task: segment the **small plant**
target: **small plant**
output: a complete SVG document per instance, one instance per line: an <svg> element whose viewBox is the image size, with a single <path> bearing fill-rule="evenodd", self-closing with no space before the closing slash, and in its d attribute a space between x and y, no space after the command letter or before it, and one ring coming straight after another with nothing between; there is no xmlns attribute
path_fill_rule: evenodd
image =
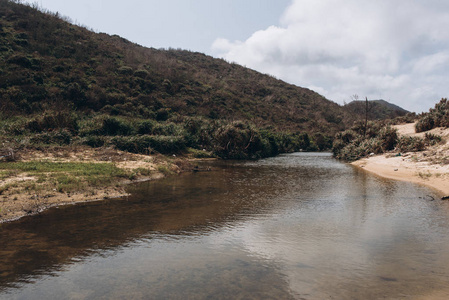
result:
<svg viewBox="0 0 449 300"><path fill-rule="evenodd" d="M174 174L172 173L174 172L170 170L167 166L163 165L159 165L157 168L158 172L159 172L165 175L166 176Z"/></svg>
<svg viewBox="0 0 449 300"><path fill-rule="evenodd" d="M153 171L151 169L147 168L138 168L134 171L137 173L141 175L142 176L147 176L151 175Z"/></svg>
<svg viewBox="0 0 449 300"><path fill-rule="evenodd" d="M82 143L91 147L96 148L104 146L105 142L105 138L101 136L89 136L85 138Z"/></svg>
<svg viewBox="0 0 449 300"><path fill-rule="evenodd" d="M440 143L442 141L442 137L439 135L434 134L430 133L425 133L425 140L426 144L433 145Z"/></svg>
<svg viewBox="0 0 449 300"><path fill-rule="evenodd" d="M216 157L210 152L205 150L201 150L190 148L188 148L188 153L194 158L199 158L197 159L206 158L211 158Z"/></svg>
<svg viewBox="0 0 449 300"><path fill-rule="evenodd" d="M103 121L102 128L101 126L100 132L105 135L113 135L111 136L120 135L129 135L133 134L134 131L132 126L128 124L117 118L110 117L106 117Z"/></svg>
<svg viewBox="0 0 449 300"><path fill-rule="evenodd" d="M153 131L156 125L154 121L150 120L146 120L144 121L143 121L138 124L138 128L137 130L138 134L149 134L149 135L153 134Z"/></svg>
<svg viewBox="0 0 449 300"><path fill-rule="evenodd" d="M419 120L416 124L415 126L415 130L417 133L422 132L424 132L432 129L435 127L435 123L434 119L432 115L426 115L420 119Z"/></svg>
<svg viewBox="0 0 449 300"><path fill-rule="evenodd" d="M432 173L428 172L418 172L418 176L423 179L427 180L431 178L432 177Z"/></svg>
<svg viewBox="0 0 449 300"><path fill-rule="evenodd" d="M404 136L402 136L399 140L397 147L397 150L401 152L413 152L422 151L426 149L425 143L423 139L418 137Z"/></svg>

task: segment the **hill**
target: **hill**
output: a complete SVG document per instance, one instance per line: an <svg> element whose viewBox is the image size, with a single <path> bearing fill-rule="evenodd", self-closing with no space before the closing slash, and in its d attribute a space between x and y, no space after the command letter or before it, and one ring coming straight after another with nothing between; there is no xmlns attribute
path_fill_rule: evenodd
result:
<svg viewBox="0 0 449 300"><path fill-rule="evenodd" d="M368 100L368 120L382 120L391 119L407 115L410 112L398 106L381 99L382 100ZM357 115L365 115L366 105L365 101L356 100L344 105L344 109L350 113Z"/></svg>
<svg viewBox="0 0 449 300"><path fill-rule="evenodd" d="M160 50L142 47L118 36L111 36L103 33L99 34L69 23L57 14L20 4L14 1L0 0L0 58L0 111L4 117L39 114L50 111L74 111L86 115L102 114L164 121L181 117L203 117L210 120L249 121L261 128L269 128L274 131L300 132L311 134L319 133L330 137L343 128L344 110L337 104L308 89L295 86L238 65L198 53L180 50Z"/></svg>
<svg viewBox="0 0 449 300"><path fill-rule="evenodd" d="M306 149L329 149L335 133L345 128L347 114L341 106L308 89L295 86L247 68L202 54L183 50L146 48L115 35L93 32L85 28L71 24L58 14L21 4L16 1L0 0L0 98L0 114L9 134L17 130L20 135L65 130L69 132L71 141L84 143L87 136L129 136L139 134L158 136L185 136L186 128L194 133L207 127L201 137L187 137L189 147L212 150L221 156L230 150L223 136L230 135L230 131L239 131L239 147L247 148L255 140L252 131L263 130L270 133L261 138L261 142L280 148L270 153ZM109 144L111 139L97 139L89 145ZM294 144L289 138L279 142L281 133L293 136ZM152 130L169 124L174 125L171 129ZM213 148L220 143L224 143L219 151ZM222 137L215 136L221 127ZM27 132L19 131L18 127L25 127ZM261 144L255 148L267 148ZM214 141L204 141L208 137ZM22 123L16 121L20 116ZM130 149L122 145L123 150ZM253 155L241 155L245 158Z"/></svg>

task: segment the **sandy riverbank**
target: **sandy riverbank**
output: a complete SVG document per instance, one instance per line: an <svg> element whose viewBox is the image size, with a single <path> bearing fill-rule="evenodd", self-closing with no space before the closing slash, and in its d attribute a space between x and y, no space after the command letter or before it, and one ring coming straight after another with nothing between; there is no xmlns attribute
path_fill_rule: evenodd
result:
<svg viewBox="0 0 449 300"><path fill-rule="evenodd" d="M16 172L0 177L0 223L16 220L22 217L38 213L51 207L86 202L122 197L127 196L125 185L133 182L160 179L168 173L178 173L189 167L186 159L170 158L163 156L133 154L111 149L94 149L85 147L67 149L63 148L43 151L22 151L18 160L22 162L32 162L39 161L95 164L100 163L110 164L132 175L132 179L118 178L114 184L93 187L87 186L81 190L59 191L50 185L40 183L38 177L31 175L26 172Z"/></svg>
<svg viewBox="0 0 449 300"><path fill-rule="evenodd" d="M439 135L443 138L442 142L421 152L400 153L390 153L373 156L353 162L352 164L383 177L392 179L412 182L428 186L437 190L444 196L449 196L449 129L437 128L428 132ZM396 125L399 135L419 136L422 137L426 133L414 133L414 124Z"/></svg>

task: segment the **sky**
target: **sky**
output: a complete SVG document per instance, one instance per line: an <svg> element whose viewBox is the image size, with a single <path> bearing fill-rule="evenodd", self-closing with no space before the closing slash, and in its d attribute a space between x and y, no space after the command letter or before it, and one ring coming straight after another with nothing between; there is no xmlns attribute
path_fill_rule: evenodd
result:
<svg viewBox="0 0 449 300"><path fill-rule="evenodd" d="M96 31L119 35L144 46L158 48L178 48L201 52L272 75L287 82L314 90L329 99L340 104L348 103L355 98L384 99L411 111L419 112L428 111L442 98L449 96L449 1L445 0L220 0L130 0L126 1L110 0L79 0L75 1L47 0L32 1L42 7L69 17L76 23L84 25Z"/></svg>

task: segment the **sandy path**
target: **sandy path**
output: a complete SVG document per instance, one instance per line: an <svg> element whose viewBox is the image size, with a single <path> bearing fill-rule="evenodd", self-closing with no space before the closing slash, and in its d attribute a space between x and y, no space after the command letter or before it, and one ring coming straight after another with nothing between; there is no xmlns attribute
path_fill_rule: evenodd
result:
<svg viewBox="0 0 449 300"><path fill-rule="evenodd" d="M449 196L449 164L446 162L449 157L449 129L437 128L428 132L443 136L443 142L437 145L430 147L426 151L420 152L401 153L401 155L389 153L362 159L352 163L354 165L376 174L380 176L392 179L412 182L425 185L438 190L442 196ZM423 137L426 133L414 133L414 124L395 125L400 135L418 136Z"/></svg>

